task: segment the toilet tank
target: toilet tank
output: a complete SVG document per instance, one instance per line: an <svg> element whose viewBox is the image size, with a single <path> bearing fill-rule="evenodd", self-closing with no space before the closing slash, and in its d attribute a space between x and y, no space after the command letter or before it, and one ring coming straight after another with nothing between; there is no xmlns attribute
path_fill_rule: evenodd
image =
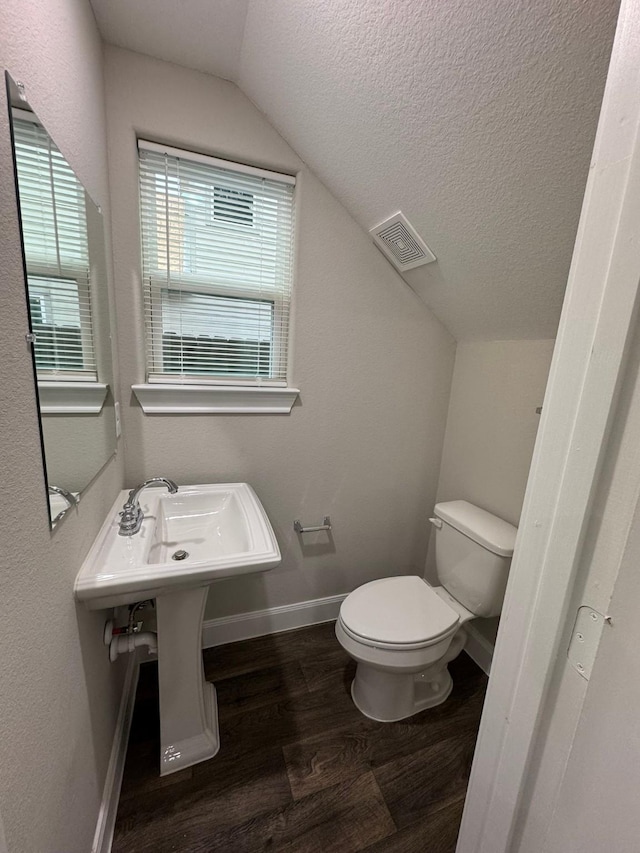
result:
<svg viewBox="0 0 640 853"><path fill-rule="evenodd" d="M478 617L493 617L501 612L517 531L513 525L466 501L439 502L435 508L435 515L442 523L436 522L436 566L440 583L453 597Z"/></svg>

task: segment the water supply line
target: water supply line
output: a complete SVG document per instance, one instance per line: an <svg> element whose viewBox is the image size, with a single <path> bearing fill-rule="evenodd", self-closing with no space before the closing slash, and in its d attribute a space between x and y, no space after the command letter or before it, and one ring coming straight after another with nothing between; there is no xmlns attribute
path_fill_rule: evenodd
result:
<svg viewBox="0 0 640 853"><path fill-rule="evenodd" d="M115 662L120 654L131 653L137 648L144 646L148 648L148 655L157 654L157 632L151 631L142 631L143 621L135 621L135 612L153 601L141 601L129 606L129 615L127 627L116 627L114 618L109 620L105 623L103 638L104 644L109 647L109 656L111 663Z"/></svg>

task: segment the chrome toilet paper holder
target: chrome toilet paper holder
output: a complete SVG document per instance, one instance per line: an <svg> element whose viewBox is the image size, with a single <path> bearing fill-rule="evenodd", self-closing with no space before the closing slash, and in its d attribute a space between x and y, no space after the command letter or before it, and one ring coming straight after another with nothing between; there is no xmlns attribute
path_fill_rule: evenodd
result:
<svg viewBox="0 0 640 853"><path fill-rule="evenodd" d="M304 527L299 519L294 520L294 531L297 533L308 533L328 530L331 530L331 521L329 516L325 516L322 525Z"/></svg>

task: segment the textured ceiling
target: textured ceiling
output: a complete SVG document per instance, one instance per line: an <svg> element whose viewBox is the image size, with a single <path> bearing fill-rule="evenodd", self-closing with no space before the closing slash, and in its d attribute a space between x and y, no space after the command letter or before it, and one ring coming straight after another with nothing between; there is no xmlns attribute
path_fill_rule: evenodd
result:
<svg viewBox="0 0 640 853"><path fill-rule="evenodd" d="M126 47L235 80L366 230L401 208L438 257L438 262L404 275L457 339L552 338L556 329L587 175L617 13L617 0L299 0L92 0L104 39Z"/></svg>

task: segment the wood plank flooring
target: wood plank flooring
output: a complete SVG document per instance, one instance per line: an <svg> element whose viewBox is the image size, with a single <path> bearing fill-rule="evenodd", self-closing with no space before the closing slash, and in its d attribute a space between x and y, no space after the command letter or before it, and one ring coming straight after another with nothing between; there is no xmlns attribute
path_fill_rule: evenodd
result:
<svg viewBox="0 0 640 853"><path fill-rule="evenodd" d="M219 703L221 750L213 759L164 778L159 777L159 729L156 664L146 663L141 669L112 853L263 853L454 853L487 678L464 653L450 665L455 687L446 703L399 723L378 724L363 717L353 705L349 691L355 666L336 641L332 622L326 624L209 649L204 652L205 674L216 685Z"/></svg>

